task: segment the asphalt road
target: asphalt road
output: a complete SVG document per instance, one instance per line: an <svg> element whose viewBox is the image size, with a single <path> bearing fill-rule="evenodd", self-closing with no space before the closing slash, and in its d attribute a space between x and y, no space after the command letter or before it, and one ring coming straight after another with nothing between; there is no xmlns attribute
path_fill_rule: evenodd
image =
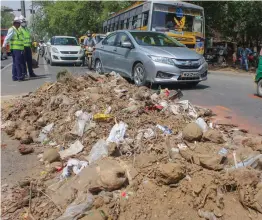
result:
<svg viewBox="0 0 262 220"><path fill-rule="evenodd" d="M262 99L255 96L255 85L253 82L252 75L232 74L226 73L212 72L208 76L208 80L200 83L197 87L193 89L177 86L169 87L174 89L181 88L184 95L183 99L187 99L194 104L208 107L219 113L222 117L234 122L240 122L243 124L248 124L252 127L259 130L262 134ZM39 68L35 69L35 73L40 76L32 80L21 82L13 82L11 79L11 66L2 69L1 79L2 96L16 95L20 95L34 90L41 86L45 82L56 81L56 73L61 70L67 69L75 75L85 74L89 73L87 67L63 66L51 66L46 64L44 60L40 59ZM9 60L3 62L10 62Z"/></svg>
<svg viewBox="0 0 262 220"><path fill-rule="evenodd" d="M1 60L1 69L2 69L11 64L12 62L12 57L10 56L8 56L8 58L4 60Z"/></svg>

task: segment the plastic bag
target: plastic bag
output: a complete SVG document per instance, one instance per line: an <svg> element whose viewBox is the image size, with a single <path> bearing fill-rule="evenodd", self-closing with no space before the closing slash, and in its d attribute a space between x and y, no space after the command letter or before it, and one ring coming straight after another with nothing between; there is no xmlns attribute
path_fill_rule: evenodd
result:
<svg viewBox="0 0 262 220"><path fill-rule="evenodd" d="M59 152L61 158L63 159L70 156L75 155L82 151L84 147L79 140L77 140L72 144L71 144L69 148L65 150Z"/></svg>
<svg viewBox="0 0 262 220"><path fill-rule="evenodd" d="M208 126L206 122L205 122L203 118L199 118L194 122L199 125L199 127L203 130L201 131L206 132L208 130Z"/></svg>
<svg viewBox="0 0 262 220"><path fill-rule="evenodd" d="M184 101L180 101L176 103L183 108L185 112L186 111L188 114L188 115L194 118L198 118L196 117L198 116L196 111L191 103L187 100L182 100Z"/></svg>
<svg viewBox="0 0 262 220"><path fill-rule="evenodd" d="M39 135L38 140L41 144L42 143L48 140L47 136L51 131L53 129L54 123L50 123L52 124L49 124L42 129Z"/></svg>
<svg viewBox="0 0 262 220"><path fill-rule="evenodd" d="M119 123L114 125L110 132L109 137L108 136L107 142L113 142L117 144L118 144L122 141L124 140L124 136L127 128L128 127L127 124L121 121Z"/></svg>
<svg viewBox="0 0 262 220"><path fill-rule="evenodd" d="M79 219L80 216L91 209L93 205L93 195L89 193L88 192L86 199L83 203L78 204L74 202L68 206L64 213L61 217L57 218L57 220L75 220Z"/></svg>
<svg viewBox="0 0 262 220"><path fill-rule="evenodd" d="M107 142L105 140L101 139L92 147L92 148L89 154L88 159L88 160L90 164L103 157L108 156L108 149Z"/></svg>
<svg viewBox="0 0 262 220"><path fill-rule="evenodd" d="M75 116L77 117L77 121L71 132L71 133L76 135L80 137L82 137L85 129L86 122L91 120L92 116L86 112L82 112L82 110L75 112Z"/></svg>
<svg viewBox="0 0 262 220"><path fill-rule="evenodd" d="M88 166L88 162L86 161L82 161L75 159L69 159L67 163L67 165L63 170L61 176L62 179L69 177L71 175L72 171L77 175L82 171L82 169Z"/></svg>

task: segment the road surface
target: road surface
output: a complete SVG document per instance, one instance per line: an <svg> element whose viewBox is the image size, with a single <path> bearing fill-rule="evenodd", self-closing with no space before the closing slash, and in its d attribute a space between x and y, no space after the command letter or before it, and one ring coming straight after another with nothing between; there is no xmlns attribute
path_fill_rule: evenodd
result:
<svg viewBox="0 0 262 220"><path fill-rule="evenodd" d="M208 76L208 80L205 82L201 82L196 88L192 89L182 87L184 95L183 99L187 99L194 104L208 107L219 113L222 117L227 119L232 122L239 122L252 128L262 133L262 99L255 96L255 85L253 82L252 75L229 74L227 73L212 72ZM32 80L21 82L13 82L11 79L11 66L2 69L1 77L2 89L2 96L16 95L20 95L34 90L41 86L45 82L51 82L56 80L56 73L61 70L67 69L75 75L79 75L88 73L87 67L63 66L51 66L45 63L44 59L40 59L39 68L35 69L35 73L40 76ZM170 87L176 89L180 86Z"/></svg>

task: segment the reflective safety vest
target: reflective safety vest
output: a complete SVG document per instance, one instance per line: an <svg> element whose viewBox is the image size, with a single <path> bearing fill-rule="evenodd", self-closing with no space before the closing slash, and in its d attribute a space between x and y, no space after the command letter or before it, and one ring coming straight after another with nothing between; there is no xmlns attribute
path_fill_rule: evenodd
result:
<svg viewBox="0 0 262 220"><path fill-rule="evenodd" d="M22 32L24 40L24 46L27 47L31 47L31 42L32 44L31 40L31 36L29 30L26 28L21 27L18 29Z"/></svg>
<svg viewBox="0 0 262 220"><path fill-rule="evenodd" d="M17 29L14 26L12 27L15 32L15 33L10 41L10 49L13 50L24 50L24 42L22 33Z"/></svg>

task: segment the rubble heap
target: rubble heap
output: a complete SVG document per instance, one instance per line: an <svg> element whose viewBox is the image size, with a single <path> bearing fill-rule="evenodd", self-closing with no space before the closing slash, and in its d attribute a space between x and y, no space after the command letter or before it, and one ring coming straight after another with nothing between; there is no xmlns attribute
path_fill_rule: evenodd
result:
<svg viewBox="0 0 262 220"><path fill-rule="evenodd" d="M8 135L20 140L21 144L31 144L34 148L41 149L40 160L46 165L46 175L37 180L32 180L20 187L22 199L11 207L7 200L2 202L2 212L7 219L11 214L29 206L28 218L37 219L87 219L127 219L222 219L262 219L262 155L262 138L251 135L232 126L215 124L212 120L212 114L210 110L194 106L186 100L180 101L181 92L167 90L153 91L146 87L136 87L114 73L101 76L93 75L74 77L62 74L57 82L45 84L35 92L13 102L2 105L2 117L5 122L2 126ZM26 154L27 145L23 145L21 154ZM34 152L31 147L29 153Z"/></svg>

